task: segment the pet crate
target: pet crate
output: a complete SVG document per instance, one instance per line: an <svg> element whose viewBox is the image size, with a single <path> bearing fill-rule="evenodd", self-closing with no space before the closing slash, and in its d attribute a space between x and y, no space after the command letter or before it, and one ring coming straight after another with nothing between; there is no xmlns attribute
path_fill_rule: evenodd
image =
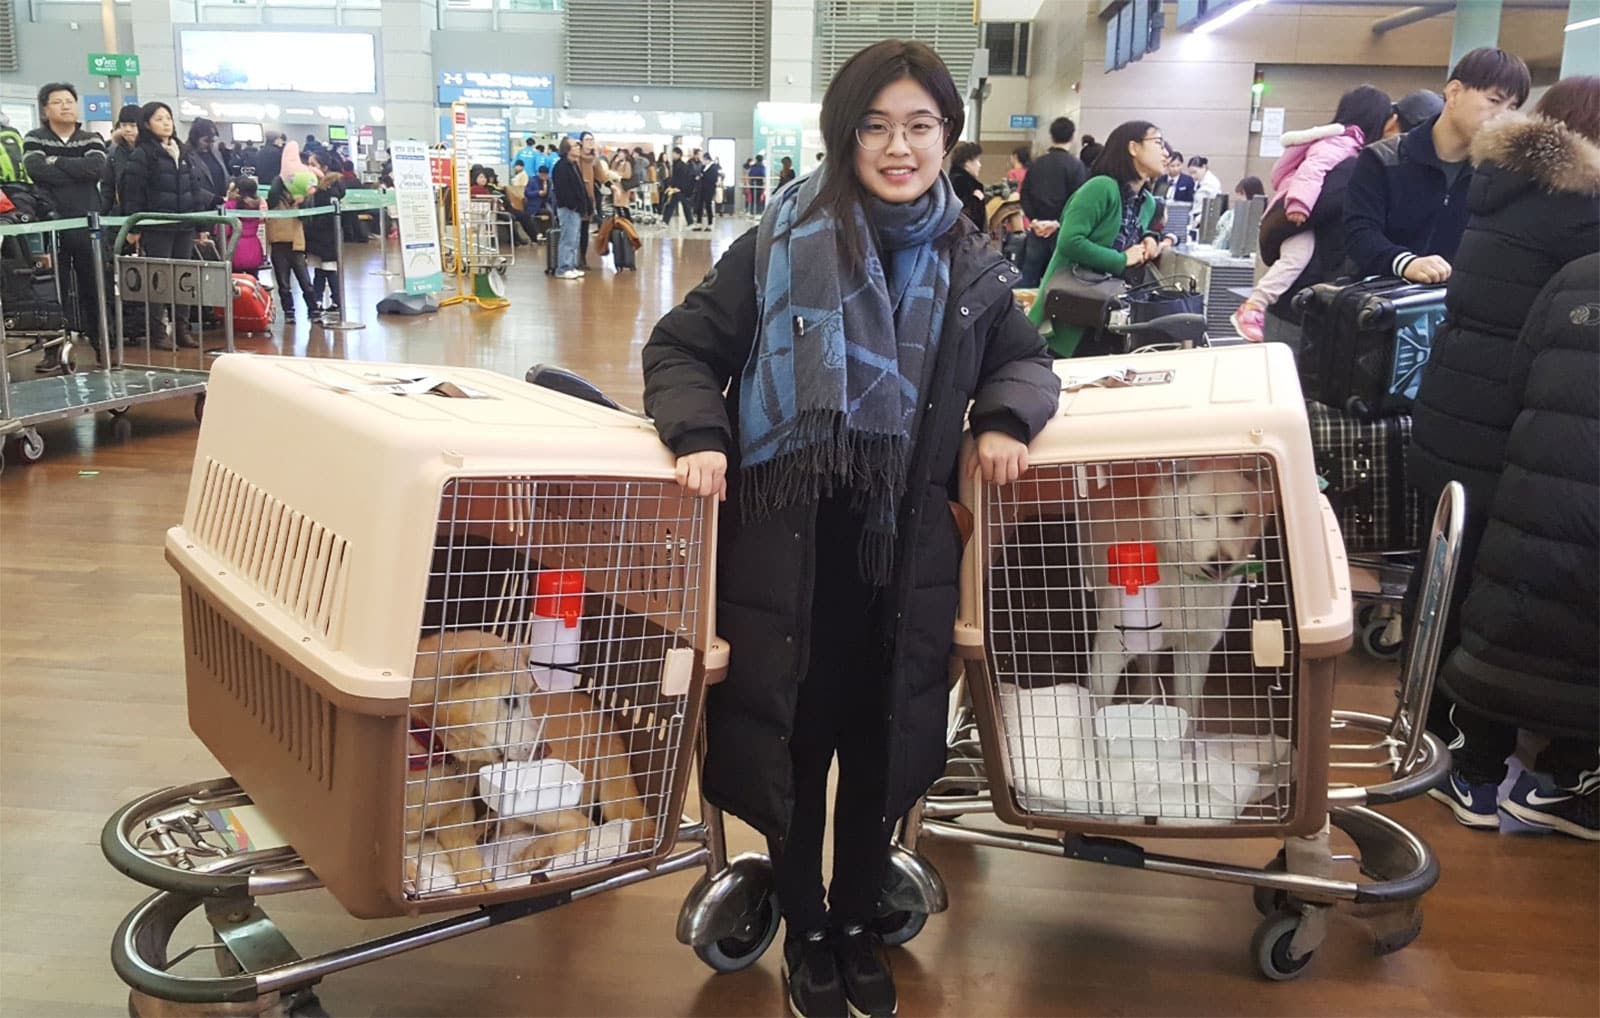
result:
<svg viewBox="0 0 1600 1018"><path fill-rule="evenodd" d="M714 639L715 500L685 496L673 479L673 460L648 421L481 370L240 356L217 361L182 525L168 532L167 557L181 575L190 725L343 906L360 918L454 909L564 891L666 858L677 836L705 684L726 669L727 648Z"/></svg>
<svg viewBox="0 0 1600 1018"><path fill-rule="evenodd" d="M975 533L965 555L956 644L964 658L996 816L1008 824L1072 832L1245 836L1314 833L1325 824L1334 658L1350 646L1351 621L1347 571L1336 523L1317 487L1304 405L1288 348L1272 345L1056 362L1065 386L1059 412L1031 446L1029 472L1006 487L964 481L963 500L975 516Z"/></svg>

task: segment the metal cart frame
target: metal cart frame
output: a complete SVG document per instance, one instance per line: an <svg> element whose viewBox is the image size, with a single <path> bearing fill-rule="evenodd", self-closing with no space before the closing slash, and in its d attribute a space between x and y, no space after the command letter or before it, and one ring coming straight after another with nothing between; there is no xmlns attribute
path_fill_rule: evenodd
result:
<svg viewBox="0 0 1600 1018"><path fill-rule="evenodd" d="M1422 593L1392 716L1334 709L1330 771L1381 771L1386 777L1375 784L1331 784L1327 823L1313 836L1287 839L1275 858L1260 868L1164 855L1127 840L1079 833L1047 835L1012 829L1000 833L956 823L963 816L992 813L991 796L1012 794L987 782L977 722L966 696L966 681L989 681L980 662L968 662L955 676L946 774L900 825L899 844L925 883L937 884L936 871L917 851L924 841L943 841L1015 850L1250 886L1262 921L1252 938L1251 953L1262 974L1273 980L1290 980L1303 971L1326 936L1329 909L1345 903L1374 927L1376 954L1388 954L1409 945L1421 933L1420 897L1436 884L1440 865L1425 842L1398 822L1372 809L1419 795L1438 782L1451 766L1446 744L1425 729L1443 635L1443 623L1455 577L1465 505L1462 486L1452 482L1439 501L1422 564ZM899 925L884 928L886 943L902 943L919 933L927 917L913 912L898 916ZM1336 827L1354 840L1357 856L1335 855L1329 837ZM1365 881L1337 875L1337 863L1356 862Z"/></svg>

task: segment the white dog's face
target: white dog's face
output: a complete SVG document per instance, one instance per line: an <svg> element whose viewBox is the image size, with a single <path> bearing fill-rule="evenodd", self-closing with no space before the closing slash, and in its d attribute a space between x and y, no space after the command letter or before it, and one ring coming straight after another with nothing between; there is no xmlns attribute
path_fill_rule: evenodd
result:
<svg viewBox="0 0 1600 1018"><path fill-rule="evenodd" d="M1257 550L1272 502L1267 475L1243 472L1235 469L1201 469L1159 479L1148 502L1162 536L1162 559L1181 574L1195 580L1220 581L1234 573Z"/></svg>

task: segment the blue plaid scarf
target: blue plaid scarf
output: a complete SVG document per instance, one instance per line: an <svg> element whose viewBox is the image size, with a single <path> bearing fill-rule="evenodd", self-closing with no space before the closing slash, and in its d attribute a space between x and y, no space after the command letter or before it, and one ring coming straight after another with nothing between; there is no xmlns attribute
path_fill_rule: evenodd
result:
<svg viewBox="0 0 1600 1018"><path fill-rule="evenodd" d="M962 212L960 203L944 175L919 200L898 206L870 198L845 224L826 212L806 217L823 184L822 169L780 192L767 209L758 230L755 277L760 314L759 333L740 380L741 509L748 520L845 492L865 518L860 547L861 576L878 587L892 577L897 515L923 403L921 395L934 362L950 286L950 255L935 249L934 241L951 229ZM861 267L851 268L840 254L837 230L857 230L866 254Z"/></svg>

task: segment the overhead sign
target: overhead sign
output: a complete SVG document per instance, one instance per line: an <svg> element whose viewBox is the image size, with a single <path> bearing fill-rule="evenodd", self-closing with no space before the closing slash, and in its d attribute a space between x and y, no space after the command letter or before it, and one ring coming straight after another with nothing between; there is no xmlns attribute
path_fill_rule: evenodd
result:
<svg viewBox="0 0 1600 1018"><path fill-rule="evenodd" d="M105 94L89 94L82 97L84 116L84 121L94 121L113 120L120 109L113 106L110 97ZM123 98L123 105L139 105L138 96L125 90Z"/></svg>
<svg viewBox="0 0 1600 1018"><path fill-rule="evenodd" d="M444 71L439 73L438 100L441 105L462 101L475 105L551 108L555 105L554 77L550 74L470 71Z"/></svg>
<svg viewBox="0 0 1600 1018"><path fill-rule="evenodd" d="M116 54L90 53L88 57L88 70L91 75L102 77L134 77L140 74L139 57L131 54Z"/></svg>
<svg viewBox="0 0 1600 1018"><path fill-rule="evenodd" d="M704 118L701 113L637 110L594 110L539 108L520 108L512 111L513 122L518 128L540 132L574 134L586 130L599 134L648 135L703 135Z"/></svg>
<svg viewBox="0 0 1600 1018"><path fill-rule="evenodd" d="M1039 123L1039 119L1037 115L1025 115L1011 114L1009 120L1011 130L1037 130Z"/></svg>

